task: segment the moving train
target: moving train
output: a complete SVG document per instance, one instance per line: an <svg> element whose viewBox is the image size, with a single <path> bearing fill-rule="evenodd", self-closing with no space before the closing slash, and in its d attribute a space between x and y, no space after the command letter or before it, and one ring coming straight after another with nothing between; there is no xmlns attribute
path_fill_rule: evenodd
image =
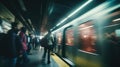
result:
<svg viewBox="0 0 120 67"><path fill-rule="evenodd" d="M72 67L120 67L120 2L119 2L116 0L108 0L98 5L94 8L74 19L70 21L64 25L59 28L52 31L52 33L56 39L56 45L55 50L56 54L60 57Z"/></svg>
<svg viewBox="0 0 120 67"><path fill-rule="evenodd" d="M72 67L120 67L120 2L117 0L107 0L99 4L94 4L96 3L92 4L97 6L95 7L90 10L86 11L87 12L82 11L80 11L85 13L81 14L78 18L70 18L71 15L68 16L70 17L66 19L72 19L67 22L67 23L61 26L59 27L61 28L54 29L53 28L52 33L56 39L56 45L54 49L55 53L62 59ZM3 31L7 32L11 27L11 25L10 24L6 24L7 21L3 21L3 23L1 24L4 28L5 30ZM7 15L6 14L2 16L13 18L15 17L11 14ZM0 25L0 33L3 32ZM3 12L8 13L10 13L11 12L7 12L3 11ZM87 9L85 10L89 9L90 5ZM102 1L104 0L100 0L98 1ZM3 25L7 25L7 27L5 26ZM91 1L93 0L88 0ZM1 13L2 15L2 12Z"/></svg>

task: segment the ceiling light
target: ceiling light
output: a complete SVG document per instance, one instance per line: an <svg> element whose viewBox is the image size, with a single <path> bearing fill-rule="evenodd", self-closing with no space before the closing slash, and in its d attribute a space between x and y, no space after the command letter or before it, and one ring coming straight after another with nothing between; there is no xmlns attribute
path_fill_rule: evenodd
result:
<svg viewBox="0 0 120 67"><path fill-rule="evenodd" d="M76 13L81 9L87 5L94 0L89 0L86 2L76 10L69 15L68 18L72 16Z"/></svg>
<svg viewBox="0 0 120 67"><path fill-rule="evenodd" d="M116 18L118 19L113 20L113 22L120 21L120 18Z"/></svg>
<svg viewBox="0 0 120 67"><path fill-rule="evenodd" d="M94 0L89 0L86 2L81 6L74 11L64 19L59 23L55 26L58 26L68 19L69 18L75 14L80 10Z"/></svg>
<svg viewBox="0 0 120 67"><path fill-rule="evenodd" d="M24 4L23 0L18 0L21 8L22 8L23 11L27 11L27 10Z"/></svg>
<svg viewBox="0 0 120 67"><path fill-rule="evenodd" d="M109 1L105 2L94 8L87 12L81 16L72 21L67 24L64 25L58 29L53 32L55 32L70 25L76 23L74 22L79 22L80 20L90 16L96 13L97 16L98 14L97 15L98 11L100 15L101 14L101 10L103 10L107 8L109 5L113 3L113 1ZM120 5L116 5L115 7L114 5L114 9L112 8L108 10L107 9L104 13L108 12L117 8L119 8ZM104 11L102 11L102 12L103 12ZM95 17L96 17L96 16L95 15ZM120 19L120 18L119 17L119 19Z"/></svg>

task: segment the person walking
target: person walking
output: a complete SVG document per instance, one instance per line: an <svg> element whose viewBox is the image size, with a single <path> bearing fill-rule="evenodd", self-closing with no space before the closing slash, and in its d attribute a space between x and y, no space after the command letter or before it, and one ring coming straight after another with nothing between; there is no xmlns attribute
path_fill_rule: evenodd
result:
<svg viewBox="0 0 120 67"><path fill-rule="evenodd" d="M52 49L53 45L53 39L51 35L51 31L48 31L48 34L43 38L44 39L40 41L43 42L41 41L45 42L41 44L43 45L44 43L44 48L43 61L44 62L46 57L46 53L48 53L47 56L47 64L48 64L52 63L50 61L50 52L53 48Z"/></svg>

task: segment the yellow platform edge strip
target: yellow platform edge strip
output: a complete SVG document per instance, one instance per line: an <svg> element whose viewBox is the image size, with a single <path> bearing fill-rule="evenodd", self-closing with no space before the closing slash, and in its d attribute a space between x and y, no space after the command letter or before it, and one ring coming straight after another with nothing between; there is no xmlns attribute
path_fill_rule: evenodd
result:
<svg viewBox="0 0 120 67"><path fill-rule="evenodd" d="M58 65L60 67L71 67L69 65L62 60L55 54L53 55L51 55L51 56Z"/></svg>

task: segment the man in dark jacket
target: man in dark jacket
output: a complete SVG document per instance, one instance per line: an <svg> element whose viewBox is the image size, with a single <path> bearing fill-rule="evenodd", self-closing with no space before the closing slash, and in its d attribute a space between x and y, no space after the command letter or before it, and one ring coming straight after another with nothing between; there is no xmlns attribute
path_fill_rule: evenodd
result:
<svg viewBox="0 0 120 67"><path fill-rule="evenodd" d="M17 57L19 53L18 48L17 50L18 44L15 42L19 42L15 40L17 40L17 38L18 34L17 36L18 30L18 26L17 28L18 24L19 23L14 22L13 24L12 22L12 29L8 31L8 35L7 36L8 38L5 42L7 41L7 44L5 44L6 46L6 52L5 50L6 54L5 52L6 55L5 55L8 62L7 61L8 65L7 63L8 67L15 67L16 65Z"/></svg>

